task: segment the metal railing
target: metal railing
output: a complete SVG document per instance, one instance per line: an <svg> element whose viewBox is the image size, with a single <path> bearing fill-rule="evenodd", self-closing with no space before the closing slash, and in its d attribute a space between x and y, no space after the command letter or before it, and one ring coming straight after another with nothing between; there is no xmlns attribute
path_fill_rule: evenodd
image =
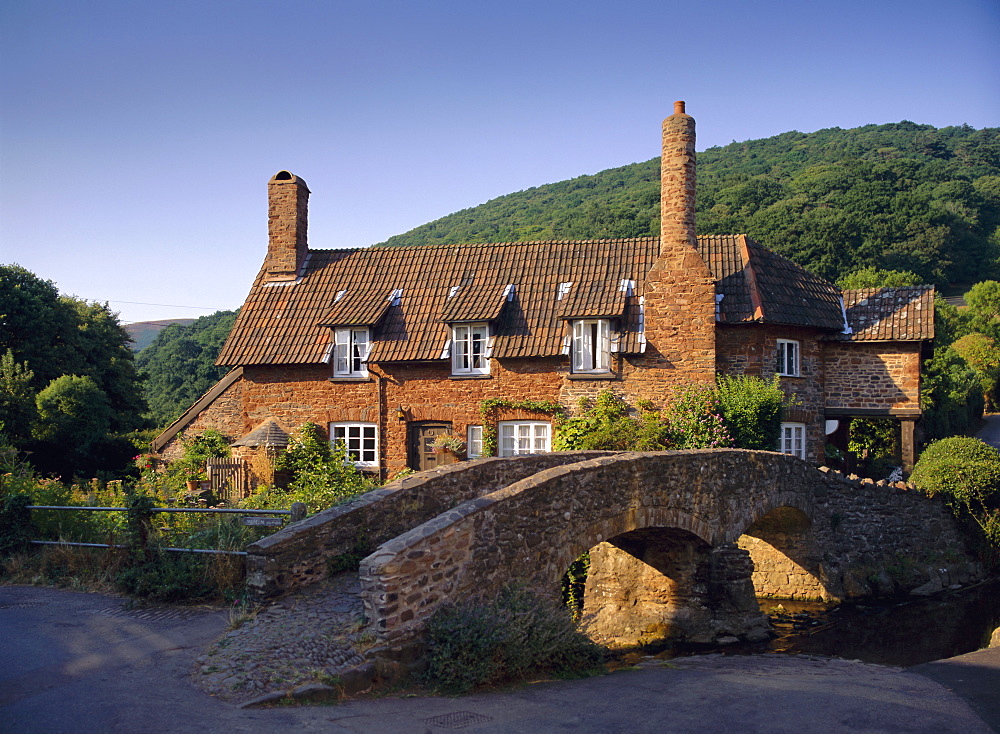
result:
<svg viewBox="0 0 1000 734"><path fill-rule="evenodd" d="M306 514L306 504L297 501L287 510L271 510L216 508L155 507L149 509L149 513L206 513L237 514L245 516L244 524L252 526L279 527L282 522L280 518L273 518L274 522L247 522L257 516L260 520L273 519L261 517L269 515L288 516L292 523L304 518ZM115 512L127 512L129 508L121 507L27 505L26 510L94 511ZM132 547L127 545L60 541L31 540L31 544L81 547L114 548L122 549ZM246 551L229 551L209 549L198 549L171 547L163 547L163 551L246 556Z"/></svg>

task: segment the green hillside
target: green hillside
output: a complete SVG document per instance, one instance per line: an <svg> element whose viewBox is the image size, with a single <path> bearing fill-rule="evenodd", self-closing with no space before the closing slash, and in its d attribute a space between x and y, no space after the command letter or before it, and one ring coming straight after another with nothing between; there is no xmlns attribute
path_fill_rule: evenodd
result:
<svg viewBox="0 0 1000 734"><path fill-rule="evenodd" d="M796 132L714 148L698 153L698 229L701 234L745 233L817 273L832 280L858 267L909 270L942 287L969 283L1000 275L1000 128L935 127L905 122L848 129L832 128L807 134ZM455 213L385 241L387 246L658 235L658 158L647 161L513 193Z"/></svg>
<svg viewBox="0 0 1000 734"><path fill-rule="evenodd" d="M237 311L218 311L213 314L199 318L186 325L171 324L160 331L150 345L138 353L135 364L144 377L145 397L149 407L149 417L156 426L166 426L177 418L216 382L228 372L228 368L215 366L214 361L235 320Z"/></svg>

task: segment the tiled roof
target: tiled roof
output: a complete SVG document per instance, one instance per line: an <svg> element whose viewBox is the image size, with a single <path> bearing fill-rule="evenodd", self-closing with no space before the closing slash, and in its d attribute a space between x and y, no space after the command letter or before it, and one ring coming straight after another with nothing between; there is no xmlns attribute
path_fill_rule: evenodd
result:
<svg viewBox="0 0 1000 734"><path fill-rule="evenodd" d="M848 290L843 292L848 322L854 332L841 338L853 341L912 341L934 339L934 289L931 285L893 288Z"/></svg>
<svg viewBox="0 0 1000 734"><path fill-rule="evenodd" d="M659 250L658 238L372 248L352 250L311 250L300 280L288 285L267 284L261 271L216 362L222 365L320 363L329 360L331 331L326 325L361 325L360 319L371 320L374 313L354 304L351 293L368 293L380 307L391 292L401 289L400 303L385 309L371 345L370 361L439 360L450 335L448 321L493 320L495 336L492 353L497 358L560 355L567 327L560 318L566 305L557 299L560 283L573 282L568 303L576 304L573 287L601 313L576 315L609 315L607 308L622 310L625 294L618 291L622 280L635 280L635 296L641 295L643 281ZM622 319L634 330L639 322L636 314ZM626 335L621 345L638 344L637 334ZM506 287L514 283L513 299L506 301ZM333 303L337 293L347 290L340 303ZM333 324L334 317L355 322ZM629 298L633 310L637 309L637 298ZM462 303L470 310L461 313Z"/></svg>
<svg viewBox="0 0 1000 734"><path fill-rule="evenodd" d="M244 437L233 443L234 446L260 447L265 446L279 448L287 447L289 443L289 435L273 418L269 418Z"/></svg>
<svg viewBox="0 0 1000 734"><path fill-rule="evenodd" d="M450 336L449 322L491 321L495 337L491 355L498 358L560 355L563 351L567 318L598 317L617 318L620 352L634 353L642 351L639 305L645 278L660 251L658 238L373 248L311 251L298 281L287 284L267 284L261 271L216 362L223 365L321 363L330 360L331 326L376 326L368 360L375 362L439 360ZM717 293L723 294L719 319L725 323L761 322L809 326L840 332L844 327L838 289L741 235L699 237L699 250L717 281ZM390 295L399 291L398 304L390 305Z"/></svg>
<svg viewBox="0 0 1000 734"><path fill-rule="evenodd" d="M699 251L716 279L716 293L723 296L720 306L720 321L724 323L756 322L804 326L841 331L844 325L839 292L835 286L784 258L764 248L745 235L731 236L699 236Z"/></svg>

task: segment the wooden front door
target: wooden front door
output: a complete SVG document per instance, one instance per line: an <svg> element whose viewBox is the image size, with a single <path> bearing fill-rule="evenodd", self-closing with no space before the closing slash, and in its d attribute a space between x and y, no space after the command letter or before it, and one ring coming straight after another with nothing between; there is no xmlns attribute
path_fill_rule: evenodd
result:
<svg viewBox="0 0 1000 734"><path fill-rule="evenodd" d="M455 462L456 458L450 453L435 453L432 449L432 444L437 437L451 432L452 427L450 423L432 422L420 422L409 425L409 467L415 470L419 471Z"/></svg>

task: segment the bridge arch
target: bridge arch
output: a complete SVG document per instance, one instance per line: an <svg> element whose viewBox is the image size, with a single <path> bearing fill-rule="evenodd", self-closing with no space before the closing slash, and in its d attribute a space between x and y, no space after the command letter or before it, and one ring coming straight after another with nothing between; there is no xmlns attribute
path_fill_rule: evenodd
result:
<svg viewBox="0 0 1000 734"><path fill-rule="evenodd" d="M625 546L624 552L650 558L662 568L670 563L664 557L665 544L696 549L676 583L687 606L672 611L674 618L685 620L681 634L687 638L706 641L719 634L747 635L765 624L753 597L750 556L734 544L744 529L781 504L809 508L808 499L800 497L802 473L815 470L793 458L769 452L722 450L615 454L552 468L463 504L386 543L362 562L361 577L368 615L383 640L403 636L421 626L440 604L463 596L492 594L514 579L542 593L554 594L567 567L579 554L607 541Z"/></svg>

